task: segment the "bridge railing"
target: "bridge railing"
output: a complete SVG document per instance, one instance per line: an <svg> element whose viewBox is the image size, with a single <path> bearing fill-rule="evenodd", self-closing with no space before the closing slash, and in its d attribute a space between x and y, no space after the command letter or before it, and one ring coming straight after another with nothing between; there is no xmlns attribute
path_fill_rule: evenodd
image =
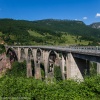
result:
<svg viewBox="0 0 100 100"><path fill-rule="evenodd" d="M83 52L90 53L100 53L100 46L70 46L66 48L69 49L69 47L71 51Z"/></svg>
<svg viewBox="0 0 100 100"><path fill-rule="evenodd" d="M36 48L47 49L54 50L58 50L61 51L59 50L63 51L76 52L78 52L83 53L81 52L86 53L100 54L100 46L7 46L5 46L9 48L10 47L10 48L14 47L19 48L17 47L22 48Z"/></svg>

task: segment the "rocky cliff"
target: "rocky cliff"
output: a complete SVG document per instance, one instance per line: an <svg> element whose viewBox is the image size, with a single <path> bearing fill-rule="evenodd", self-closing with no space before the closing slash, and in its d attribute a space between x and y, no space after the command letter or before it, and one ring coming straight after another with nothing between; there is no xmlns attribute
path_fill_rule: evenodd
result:
<svg viewBox="0 0 100 100"><path fill-rule="evenodd" d="M3 54L0 54L0 73L7 71L6 70L11 68L10 60L8 58L5 53L1 53Z"/></svg>
<svg viewBox="0 0 100 100"><path fill-rule="evenodd" d="M90 25L92 28L100 29L100 22L96 22L98 23L94 23Z"/></svg>

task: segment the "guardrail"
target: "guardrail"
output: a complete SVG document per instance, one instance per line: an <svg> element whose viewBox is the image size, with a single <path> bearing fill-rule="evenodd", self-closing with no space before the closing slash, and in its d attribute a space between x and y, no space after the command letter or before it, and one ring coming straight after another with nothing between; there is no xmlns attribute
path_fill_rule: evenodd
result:
<svg viewBox="0 0 100 100"><path fill-rule="evenodd" d="M65 48L68 49L70 48L71 51L83 52L90 53L97 53L95 54L100 53L100 46L70 46Z"/></svg>
<svg viewBox="0 0 100 100"><path fill-rule="evenodd" d="M59 50L64 51L62 50L67 51L65 50L72 52L80 52L89 53L100 54L100 46L6 46L4 46L9 48L10 47L12 48L14 47L17 48L15 47L24 48L39 48L46 49Z"/></svg>

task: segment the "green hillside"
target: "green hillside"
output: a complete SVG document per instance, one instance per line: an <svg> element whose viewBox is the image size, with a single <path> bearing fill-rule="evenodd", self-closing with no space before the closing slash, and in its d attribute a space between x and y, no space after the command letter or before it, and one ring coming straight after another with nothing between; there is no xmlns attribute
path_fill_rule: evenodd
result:
<svg viewBox="0 0 100 100"><path fill-rule="evenodd" d="M70 45L68 44L75 45L86 45L91 44L95 45L99 44L100 40L100 30L89 27L91 26L86 26L82 21L66 20L60 20L50 19L34 21L17 20L9 19L0 19L0 37L2 41L4 41L5 44L24 45ZM0 42L1 44L1 40Z"/></svg>

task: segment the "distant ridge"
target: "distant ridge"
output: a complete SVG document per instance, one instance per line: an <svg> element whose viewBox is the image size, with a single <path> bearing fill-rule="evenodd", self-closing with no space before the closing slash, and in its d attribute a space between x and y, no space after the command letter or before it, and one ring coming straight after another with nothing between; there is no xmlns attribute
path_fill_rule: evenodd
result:
<svg viewBox="0 0 100 100"><path fill-rule="evenodd" d="M95 22L97 23L92 23L90 26L93 28L100 29L100 22Z"/></svg>

